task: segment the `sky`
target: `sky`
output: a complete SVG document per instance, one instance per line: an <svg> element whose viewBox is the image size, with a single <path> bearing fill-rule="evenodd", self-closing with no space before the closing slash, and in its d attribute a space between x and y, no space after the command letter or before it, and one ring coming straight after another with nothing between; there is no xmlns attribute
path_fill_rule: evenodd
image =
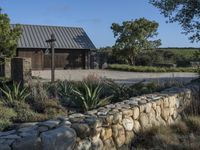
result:
<svg viewBox="0 0 200 150"><path fill-rule="evenodd" d="M87 33L97 48L101 47L110 46L114 45L116 39L114 38L112 30L110 28L113 23L122 23L123 21L134 20L139 18L144 17L150 20L153 20L159 23L158 34L157 38L161 39L162 43L161 47L199 47L199 43L190 43L187 36L181 33L182 31L181 26L176 23L170 24L166 23L167 19L162 16L157 8L148 3L148 0L0 0L0 6L3 10L3 12L8 14L11 20L11 23L45 25L65 26L74 27L82 27Z"/></svg>

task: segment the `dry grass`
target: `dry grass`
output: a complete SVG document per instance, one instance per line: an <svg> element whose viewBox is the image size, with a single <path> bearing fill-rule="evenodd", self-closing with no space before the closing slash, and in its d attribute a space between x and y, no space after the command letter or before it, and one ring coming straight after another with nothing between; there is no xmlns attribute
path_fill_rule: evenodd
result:
<svg viewBox="0 0 200 150"><path fill-rule="evenodd" d="M186 119L175 124L170 126L165 126L155 127L147 131L143 131L136 139L132 144L135 149L140 149L147 150L152 149L156 149L179 150L199 150L200 148L200 117L196 116L191 116Z"/></svg>

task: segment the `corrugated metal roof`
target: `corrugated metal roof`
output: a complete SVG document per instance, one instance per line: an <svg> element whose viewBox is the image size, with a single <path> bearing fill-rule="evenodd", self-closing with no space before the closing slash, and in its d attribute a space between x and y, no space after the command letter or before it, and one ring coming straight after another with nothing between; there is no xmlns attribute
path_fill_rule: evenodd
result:
<svg viewBox="0 0 200 150"><path fill-rule="evenodd" d="M55 48L64 49L95 49L95 47L94 45L86 33L83 29L84 28L72 27L53 26L33 25L21 25L22 31L23 31L20 39L18 42L18 48L47 48L48 46L46 42L46 40L50 39L50 35L53 33L55 34L56 40L56 44ZM12 25L13 28L16 25Z"/></svg>

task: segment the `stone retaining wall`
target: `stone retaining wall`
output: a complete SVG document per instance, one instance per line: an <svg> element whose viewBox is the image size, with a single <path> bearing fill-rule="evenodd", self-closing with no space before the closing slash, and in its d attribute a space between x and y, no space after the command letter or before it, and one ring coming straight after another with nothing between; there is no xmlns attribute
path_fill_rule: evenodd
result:
<svg viewBox="0 0 200 150"><path fill-rule="evenodd" d="M138 97L134 97L119 103L111 104L96 110L90 111L85 114L73 114L66 117L59 117L56 119L38 123L26 123L21 125L18 129L6 132L0 132L0 150L72 150L107 150L120 149L123 145L128 145L140 130L149 128L153 126L172 124L180 119L183 112L193 101L198 100L199 92L199 85L190 85L184 88L172 88L157 94L151 94Z"/></svg>

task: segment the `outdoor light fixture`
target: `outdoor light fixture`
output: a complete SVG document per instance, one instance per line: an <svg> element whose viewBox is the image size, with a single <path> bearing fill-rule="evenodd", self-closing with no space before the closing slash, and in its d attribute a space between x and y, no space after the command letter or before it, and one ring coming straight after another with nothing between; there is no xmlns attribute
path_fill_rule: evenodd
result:
<svg viewBox="0 0 200 150"><path fill-rule="evenodd" d="M51 82L54 82L55 80L55 45L56 39L54 34L51 34L51 38L48 40L46 40L47 44L50 44L51 50ZM49 49L47 48L48 49L44 52L47 53L45 52Z"/></svg>

